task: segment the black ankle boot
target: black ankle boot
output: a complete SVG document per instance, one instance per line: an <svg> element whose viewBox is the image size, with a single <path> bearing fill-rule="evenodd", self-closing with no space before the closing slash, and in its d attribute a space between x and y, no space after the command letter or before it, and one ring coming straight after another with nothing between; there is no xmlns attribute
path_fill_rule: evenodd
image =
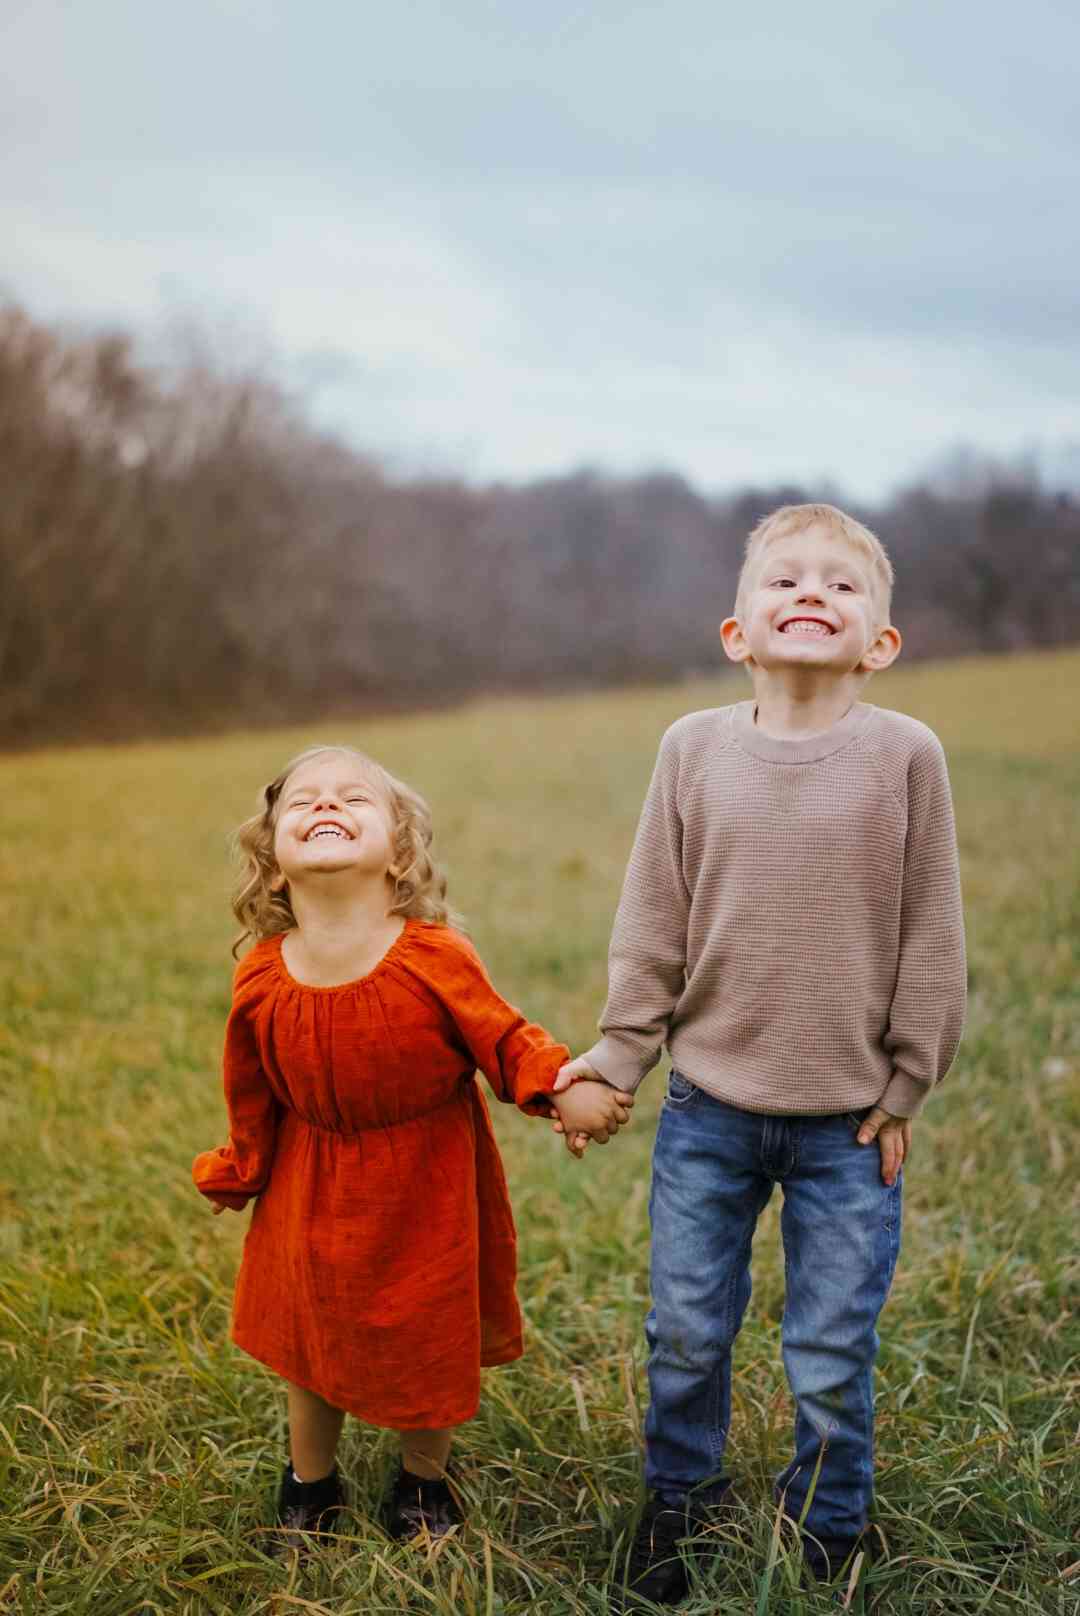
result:
<svg viewBox="0 0 1080 1616"><path fill-rule="evenodd" d="M687 1495L669 1498L654 1493L648 1496L626 1551L620 1558L609 1594L609 1609L613 1612L628 1613L681 1604L690 1592L692 1566L702 1570L724 1549L734 1515L734 1497L725 1483L710 1489L697 1489Z"/></svg>
<svg viewBox="0 0 1080 1616"><path fill-rule="evenodd" d="M804 1535L802 1540L803 1556L803 1585L812 1588L816 1585L831 1583L840 1576L841 1572L849 1573L860 1545L860 1539L816 1538Z"/></svg>
<svg viewBox="0 0 1080 1616"><path fill-rule="evenodd" d="M434 1539L443 1537L454 1527L462 1523L464 1517L456 1499L452 1474L437 1478L420 1478L407 1471L399 1460L398 1468L383 1503L382 1520L388 1535L400 1542L425 1534Z"/></svg>
<svg viewBox="0 0 1080 1616"><path fill-rule="evenodd" d="M344 1502L344 1493L336 1466L326 1478L309 1483L298 1482L290 1462L283 1473L278 1500L276 1521L277 1525L269 1551L272 1556L280 1558L295 1550L303 1553L312 1547L311 1534L325 1534L333 1531Z"/></svg>

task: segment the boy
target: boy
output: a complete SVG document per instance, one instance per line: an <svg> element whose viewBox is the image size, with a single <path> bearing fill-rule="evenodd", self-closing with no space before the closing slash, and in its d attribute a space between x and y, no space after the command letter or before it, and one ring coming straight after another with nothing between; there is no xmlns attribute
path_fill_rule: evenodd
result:
<svg viewBox="0 0 1080 1616"><path fill-rule="evenodd" d="M966 979L955 835L945 762L938 739L920 722L858 701L864 683L898 656L902 639L889 621L892 568L876 536L832 505L785 506L761 522L749 538L733 615L720 628L726 655L750 671L754 700L685 716L665 733L635 841L611 938L609 995L597 1045L562 1070L556 1088L593 1075L633 1092L667 1043L674 1064L656 1138L650 1206L652 1308L646 1323L650 1401L645 1430L647 1503L631 1549L624 1606L679 1603L689 1587L676 1542L702 1531L728 1488L722 1461L730 1417L730 1355L750 1293L750 1247L756 1219L779 1182L787 1280L782 1353L796 1405L795 1454L776 1482L788 1518L801 1523L805 1566L816 1579L834 1578L856 1548L871 1503L876 1322L889 1288L899 1246L901 1167L910 1150L911 1120L950 1065L961 1033Z"/></svg>

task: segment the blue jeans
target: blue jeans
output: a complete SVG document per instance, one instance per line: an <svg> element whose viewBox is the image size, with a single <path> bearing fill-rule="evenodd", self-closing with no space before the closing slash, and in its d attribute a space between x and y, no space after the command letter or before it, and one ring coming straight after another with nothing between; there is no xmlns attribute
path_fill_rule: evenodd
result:
<svg viewBox="0 0 1080 1616"><path fill-rule="evenodd" d="M899 1249L902 1183L883 1185L877 1145L859 1146L854 1136L862 1113L813 1117L757 1115L717 1101L672 1071L655 1144L650 1202L652 1308L646 1322L651 1400L645 1424L647 1485L662 1495L680 1497L693 1488L715 1498L726 1486L722 1462L730 1420L731 1350L751 1293L750 1256L755 1224L777 1181L782 1185L786 1296L782 1328L783 1359L796 1406L794 1457L776 1480L789 1517L799 1518L813 1489L803 1528L817 1539L852 1539L865 1525L873 1487L873 1367L878 1345L876 1323L889 1289Z"/></svg>

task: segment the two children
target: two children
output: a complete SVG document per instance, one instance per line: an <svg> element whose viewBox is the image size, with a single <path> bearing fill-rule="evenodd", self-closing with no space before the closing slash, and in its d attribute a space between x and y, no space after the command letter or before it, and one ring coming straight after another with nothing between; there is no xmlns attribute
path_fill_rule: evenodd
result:
<svg viewBox="0 0 1080 1616"><path fill-rule="evenodd" d="M225 1053L231 1143L195 1163L198 1185L220 1206L258 1197L237 1289L234 1339L289 1380L292 1464L283 1481L280 1518L289 1531L327 1523L341 1500L332 1462L344 1408L403 1432L403 1465L386 1506L390 1531L445 1530L455 1514L445 1475L451 1429L476 1410L479 1364L506 1361L522 1350L513 1284L513 1234L504 1181L472 1070L479 1065L498 1095L536 1113L554 1106L569 1145L608 1138L628 1117L633 1093L666 1042L674 1064L654 1150L645 1510L633 1541L624 1605L678 1603L689 1586L677 1543L706 1530L726 1501L731 1348L750 1294L749 1261L753 1227L776 1182L782 1185L787 1286L782 1348L796 1403L795 1453L777 1485L816 1576L835 1575L864 1531L871 1497L875 1331L898 1253L902 1173L913 1116L949 1066L960 1034L965 978L955 839L942 749L923 724L859 702L864 681L896 659L901 639L889 622L891 567L876 537L832 506L780 509L751 534L733 615L721 627L725 652L753 676L754 700L684 717L664 735L615 919L601 1041L576 1061L497 998L469 944L451 927L427 851L428 819L415 796L352 752L307 753L267 788L265 811L244 830L253 875L236 911L259 942L239 967Z"/></svg>

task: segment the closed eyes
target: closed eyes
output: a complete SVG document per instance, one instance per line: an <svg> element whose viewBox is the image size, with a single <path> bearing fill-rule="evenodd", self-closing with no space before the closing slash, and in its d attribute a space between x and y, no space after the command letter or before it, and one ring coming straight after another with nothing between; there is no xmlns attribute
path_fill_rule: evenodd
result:
<svg viewBox="0 0 1080 1616"><path fill-rule="evenodd" d="M769 588L794 588L798 586L796 580L786 577L782 577L770 581ZM843 592L855 593L855 586L845 580L837 580L826 586L832 589Z"/></svg>
<svg viewBox="0 0 1080 1616"><path fill-rule="evenodd" d="M286 809L292 811L302 811L311 807L319 798L315 795L304 795L289 799L285 805ZM371 796L351 794L345 797L336 799L350 805L370 805L374 800ZM332 798L335 794L330 794Z"/></svg>

